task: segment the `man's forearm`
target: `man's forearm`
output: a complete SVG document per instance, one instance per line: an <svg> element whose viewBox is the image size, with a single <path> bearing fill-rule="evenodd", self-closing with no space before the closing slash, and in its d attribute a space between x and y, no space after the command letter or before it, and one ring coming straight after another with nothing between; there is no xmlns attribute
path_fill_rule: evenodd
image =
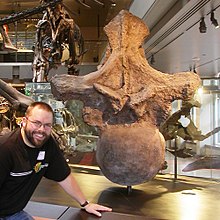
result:
<svg viewBox="0 0 220 220"><path fill-rule="evenodd" d="M86 199L77 182L72 174L70 174L66 179L60 182L58 182L61 187L74 199L81 205L85 203L86 201Z"/></svg>

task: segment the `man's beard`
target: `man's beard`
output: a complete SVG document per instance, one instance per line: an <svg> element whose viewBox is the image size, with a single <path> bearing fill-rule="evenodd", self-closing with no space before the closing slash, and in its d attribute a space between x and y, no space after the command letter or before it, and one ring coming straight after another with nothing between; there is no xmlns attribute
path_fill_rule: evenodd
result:
<svg viewBox="0 0 220 220"><path fill-rule="evenodd" d="M36 147L37 148L38 148L42 147L47 140L49 139L50 135L48 135L44 132L38 131L29 131L26 129L24 129L26 136L30 143ZM44 136L45 137L41 140L37 140L39 139L34 138L34 134L40 134Z"/></svg>

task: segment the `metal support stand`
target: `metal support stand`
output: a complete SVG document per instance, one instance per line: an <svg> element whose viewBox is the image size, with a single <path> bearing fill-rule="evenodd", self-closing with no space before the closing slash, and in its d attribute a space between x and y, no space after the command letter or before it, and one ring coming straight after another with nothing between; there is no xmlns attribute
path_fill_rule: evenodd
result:
<svg viewBox="0 0 220 220"><path fill-rule="evenodd" d="M130 195L132 191L132 186L127 186L127 191L128 195Z"/></svg>
<svg viewBox="0 0 220 220"><path fill-rule="evenodd" d="M174 180L177 180L177 138L175 138L175 140L174 145L175 143L174 148Z"/></svg>

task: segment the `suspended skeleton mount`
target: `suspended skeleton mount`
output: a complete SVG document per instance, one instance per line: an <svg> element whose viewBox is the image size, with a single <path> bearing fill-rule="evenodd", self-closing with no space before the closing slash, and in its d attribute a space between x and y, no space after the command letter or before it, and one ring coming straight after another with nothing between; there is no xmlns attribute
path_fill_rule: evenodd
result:
<svg viewBox="0 0 220 220"><path fill-rule="evenodd" d="M76 65L80 63L85 52L84 47L84 40L82 35L78 26L70 16L65 8L62 0L55 0L51 1L45 0L40 0L40 5L36 7L13 14L4 18L0 19L0 32L2 36L3 40L3 49L9 51L16 51L18 50L12 43L3 25L12 23L28 17L38 13L43 12L43 16L41 20L39 20L35 37L34 55L33 64L33 77L32 82L40 82L47 81L48 76L49 72L52 68L58 68L61 64L64 49L68 47L69 55L68 59L65 62L68 69L68 74L75 75L79 74L77 68L76 70Z"/></svg>
<svg viewBox="0 0 220 220"><path fill-rule="evenodd" d="M79 64L85 51L84 50L84 41L82 35L78 26L70 16L61 1L52 7L48 6L44 12L43 17L38 23L37 26L34 54L33 67L33 82L37 82L48 81L48 77L49 71L53 68L58 68L61 64L64 48L68 48L69 52L69 58L65 61L67 65L68 69L68 73L72 75L79 75L78 71L75 66ZM40 0L42 5L48 4L46 0Z"/></svg>
<svg viewBox="0 0 220 220"><path fill-rule="evenodd" d="M109 40L109 45L104 62L97 71L84 76L57 75L51 79L52 91L55 96L61 100L78 99L84 102L84 121L90 125L99 127L100 133L97 149L97 161L104 175L113 182L123 185L130 186L142 183L153 179L164 163L165 143L164 139L158 128L161 123L167 118L171 108L171 102L177 99L187 100L191 98L200 84L199 76L191 72L177 73L172 75L160 72L152 68L148 63L144 55L144 51L141 45L144 39L150 32L142 20L123 10L104 28Z"/></svg>

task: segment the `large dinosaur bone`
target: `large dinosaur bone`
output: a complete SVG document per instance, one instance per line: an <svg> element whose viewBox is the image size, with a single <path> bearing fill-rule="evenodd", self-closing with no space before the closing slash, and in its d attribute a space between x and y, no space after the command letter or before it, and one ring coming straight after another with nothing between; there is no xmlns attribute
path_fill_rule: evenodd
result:
<svg viewBox="0 0 220 220"><path fill-rule="evenodd" d="M100 123L95 120L91 119L87 123L101 127L105 124L116 124L120 122L116 115L120 113L126 114L127 119L123 119L125 123L131 120L129 114L134 113L136 117L132 121L144 120L149 116L156 125L160 124L170 111L170 103L177 99L189 99L194 93L195 89L199 86L200 82L198 75L190 72L172 74L166 74L158 71L149 66L143 52L143 50L140 46L145 36L149 34L148 29L142 21L123 10L114 20L105 27L110 42L111 54L103 66L97 71L81 77L62 75L56 76L51 80L53 88L53 92L60 100L76 99L80 99L85 102L86 107L91 105L90 110L96 112L96 117L102 118Z"/></svg>
<svg viewBox="0 0 220 220"><path fill-rule="evenodd" d="M161 167L164 161L164 149L165 145L164 140L157 127L164 121L170 112L171 102L177 99L187 100L191 98L201 82L197 74L189 72L185 73L167 74L163 73L152 68L148 63L144 55L144 51L141 45L144 39L149 33L148 29L142 21L128 12L123 10L104 28L109 39L109 48L105 61L100 67L98 71L89 74L85 76L71 76L63 75L55 76L51 81L53 94L59 99L63 100L74 99L78 99L84 101L84 121L91 125L96 126L100 129L100 134L97 151L97 160L101 169L105 176L114 182L124 185L131 185L138 184L153 178Z"/></svg>

